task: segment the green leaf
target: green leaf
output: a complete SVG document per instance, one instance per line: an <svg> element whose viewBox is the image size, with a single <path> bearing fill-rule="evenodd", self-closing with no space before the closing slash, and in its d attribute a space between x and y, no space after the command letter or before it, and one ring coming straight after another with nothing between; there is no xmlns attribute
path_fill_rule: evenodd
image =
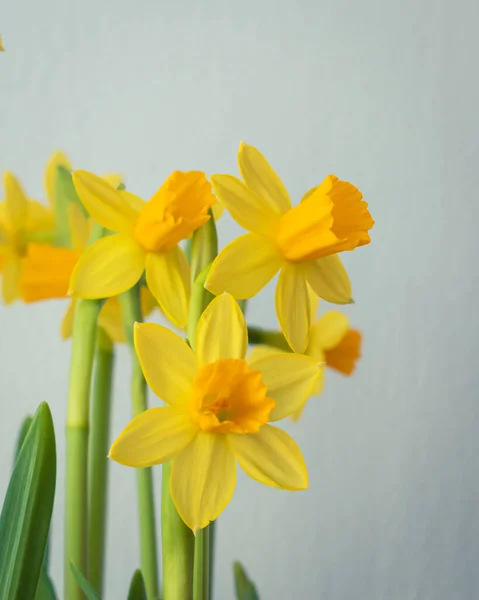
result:
<svg viewBox="0 0 479 600"><path fill-rule="evenodd" d="M54 430L50 409L46 403L42 403L35 414L15 462L0 517L0 598L11 600L34 600L43 563L53 507L56 476L56 454Z"/></svg>
<svg viewBox="0 0 479 600"><path fill-rule="evenodd" d="M147 600L146 590L144 582L143 575L139 569L134 572L130 587L127 600Z"/></svg>
<svg viewBox="0 0 479 600"><path fill-rule="evenodd" d="M101 600L100 597L85 577L74 564L70 561L70 567L77 582L83 592L88 600Z"/></svg>
<svg viewBox="0 0 479 600"><path fill-rule="evenodd" d="M57 600L57 598L53 584L46 571L44 567L41 572L37 590L35 596L35 600Z"/></svg>
<svg viewBox="0 0 479 600"><path fill-rule="evenodd" d="M237 600L260 600L254 584L247 576L245 571L242 566L239 562L235 562L233 566L235 583L236 594Z"/></svg>
<svg viewBox="0 0 479 600"><path fill-rule="evenodd" d="M31 425L33 421L33 417L29 415L23 421L18 435L16 448L15 455L15 461L19 454L24 441Z"/></svg>
<svg viewBox="0 0 479 600"><path fill-rule="evenodd" d="M71 174L68 169L62 166L57 166L57 178L55 188L54 208L55 218L55 240L57 245L68 247L71 245L70 233L69 210L69 205L74 204L78 205L86 216L88 216L78 196L74 186Z"/></svg>

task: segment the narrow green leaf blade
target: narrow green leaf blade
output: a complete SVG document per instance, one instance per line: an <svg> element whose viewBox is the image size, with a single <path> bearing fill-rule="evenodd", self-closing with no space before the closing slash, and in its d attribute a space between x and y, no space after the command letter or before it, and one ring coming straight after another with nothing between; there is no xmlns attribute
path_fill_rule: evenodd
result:
<svg viewBox="0 0 479 600"><path fill-rule="evenodd" d="M15 453L15 461L19 454L27 434L33 421L33 416L27 416L22 423L20 430L18 435L16 448Z"/></svg>
<svg viewBox="0 0 479 600"><path fill-rule="evenodd" d="M52 514L56 477L56 452L54 430L50 409L46 403L42 403L35 414L15 462L0 517L0 598L7 598L11 600L34 600L42 567Z"/></svg>
<svg viewBox="0 0 479 600"><path fill-rule="evenodd" d="M130 587L127 600L147 600L146 590L144 582L143 575L139 569L134 572Z"/></svg>
<svg viewBox="0 0 479 600"><path fill-rule="evenodd" d="M247 576L245 570L239 562L235 562L233 566L235 583L236 595L237 600L259 600L259 596L253 583Z"/></svg>
<svg viewBox="0 0 479 600"><path fill-rule="evenodd" d="M47 573L47 571L43 568L41 572L37 590L35 597L35 600L57 600L57 598L53 584Z"/></svg>
<svg viewBox="0 0 479 600"><path fill-rule="evenodd" d="M88 600L101 600L99 595L96 592L92 586L85 577L71 561L70 567L77 582L83 592Z"/></svg>

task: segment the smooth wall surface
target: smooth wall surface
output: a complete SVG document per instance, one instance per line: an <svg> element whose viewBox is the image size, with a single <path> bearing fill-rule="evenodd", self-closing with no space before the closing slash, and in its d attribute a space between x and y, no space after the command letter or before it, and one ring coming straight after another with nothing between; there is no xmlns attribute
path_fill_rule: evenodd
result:
<svg viewBox="0 0 479 600"><path fill-rule="evenodd" d="M237 174L236 153L240 139L257 146L266 155L296 199L330 172L355 183L363 191L376 221L370 245L344 257L352 280L356 304L348 309L352 324L364 332L364 355L352 380L329 372L323 396L311 400L302 423L287 426L302 447L310 470L310 491L300 494L267 489L240 475L234 499L220 519L215 586L217 600L233 599L231 561L241 558L265 600L296 598L328 600L474 600L479 592L479 430L477 301L479 297L477 225L479 218L478 159L477 4L465 1L324 1L165 2L30 0L0 4L0 29L7 52L0 55L0 168L17 172L31 197L43 198L43 168L52 150L65 149L77 169L124 172L130 189L148 198L174 168ZM11 464L13 437L24 415L42 400L49 400L58 427L59 478L53 530L52 567L58 589L62 589L62 546L65 408L70 346L59 339L59 326L66 303L61 301L29 306L0 307L1 341L0 495L5 492ZM133 471L112 464L106 599L124 598L133 569L138 566L137 520ZM113 438L129 420L128 353L123 347L118 353ZM271 285L248 308L251 323L276 326ZM222 245L241 232L228 216L219 224Z"/></svg>

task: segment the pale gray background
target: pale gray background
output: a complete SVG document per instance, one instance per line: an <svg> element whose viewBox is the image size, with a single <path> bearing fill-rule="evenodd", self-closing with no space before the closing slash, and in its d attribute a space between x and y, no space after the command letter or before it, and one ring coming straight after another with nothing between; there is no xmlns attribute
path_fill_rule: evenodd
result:
<svg viewBox="0 0 479 600"><path fill-rule="evenodd" d="M231 562L240 557L266 600L296 598L331 600L473 600L479 594L479 446L477 276L478 152L477 13L474 2L400 0L261 2L160 2L152 0L1 1L0 28L8 52L0 56L0 169L12 169L20 175L31 197L42 197L43 166L53 149L65 149L77 168L125 173L130 189L148 197L174 168L236 173L236 150L241 139L258 146L277 169L295 199L330 171L359 185L376 220L371 245L345 257L353 283L356 305L348 311L354 325L365 331L364 356L353 380L329 374L324 396L312 400L300 425L288 427L302 446L310 469L310 491L295 494L268 489L239 476L237 493L220 520L215 598L233 599ZM59 476L53 534L53 574L61 590L61 531L63 515L64 423L70 345L60 342L58 330L65 303L59 302L0 308L1 342L0 494L4 493L10 468L13 437L22 418L42 400L50 401L58 432ZM108 599L125 598L129 578L138 561L134 475L130 470L112 464L111 517L108 539ZM129 419L127 352L119 352L113 433L117 434ZM249 305L251 322L275 326L271 286ZM223 218L220 235L222 245L241 231L229 218Z"/></svg>

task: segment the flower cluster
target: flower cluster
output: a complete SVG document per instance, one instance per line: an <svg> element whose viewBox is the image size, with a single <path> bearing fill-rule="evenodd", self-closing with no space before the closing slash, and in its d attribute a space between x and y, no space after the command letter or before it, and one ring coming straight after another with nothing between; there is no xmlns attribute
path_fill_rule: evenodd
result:
<svg viewBox="0 0 479 600"><path fill-rule="evenodd" d="M352 303L351 283L338 254L369 243L373 220L358 188L330 174L293 206L287 190L264 156L252 146L240 144L238 157L241 179L230 175L206 175L200 171L173 172L147 202L125 188L121 177L73 170L64 155L56 153L47 166L45 184L49 207L27 198L18 180L10 172L4 175L5 200L0 206L0 264L3 300L8 304L19 298L28 303L53 298L71 298L61 329L63 338L71 337L77 299L104 300L97 322L113 342L125 341L118 296L138 285L144 317L157 307L176 328L190 331L188 341L161 324L141 323L134 324L134 345L148 386L166 405L148 409L135 417L120 434L110 449L111 460L137 468L172 462L170 481L171 496L183 521L195 532L215 520L230 500L234 490L237 464L251 477L263 484L289 490L303 490L309 482L303 454L290 436L272 424L287 417L298 419L308 399L323 389L325 365L350 376L360 355L361 333L349 327L348 317L335 310L316 318L319 298L338 305ZM226 245L207 268L203 279L192 276L192 262L185 245L191 245L190 237L217 220L223 207L248 232ZM247 326L241 301L255 296L279 272L274 302L281 332L271 332ZM192 288L201 279L210 295L196 319L191 308ZM248 341L254 347L247 357Z"/></svg>

